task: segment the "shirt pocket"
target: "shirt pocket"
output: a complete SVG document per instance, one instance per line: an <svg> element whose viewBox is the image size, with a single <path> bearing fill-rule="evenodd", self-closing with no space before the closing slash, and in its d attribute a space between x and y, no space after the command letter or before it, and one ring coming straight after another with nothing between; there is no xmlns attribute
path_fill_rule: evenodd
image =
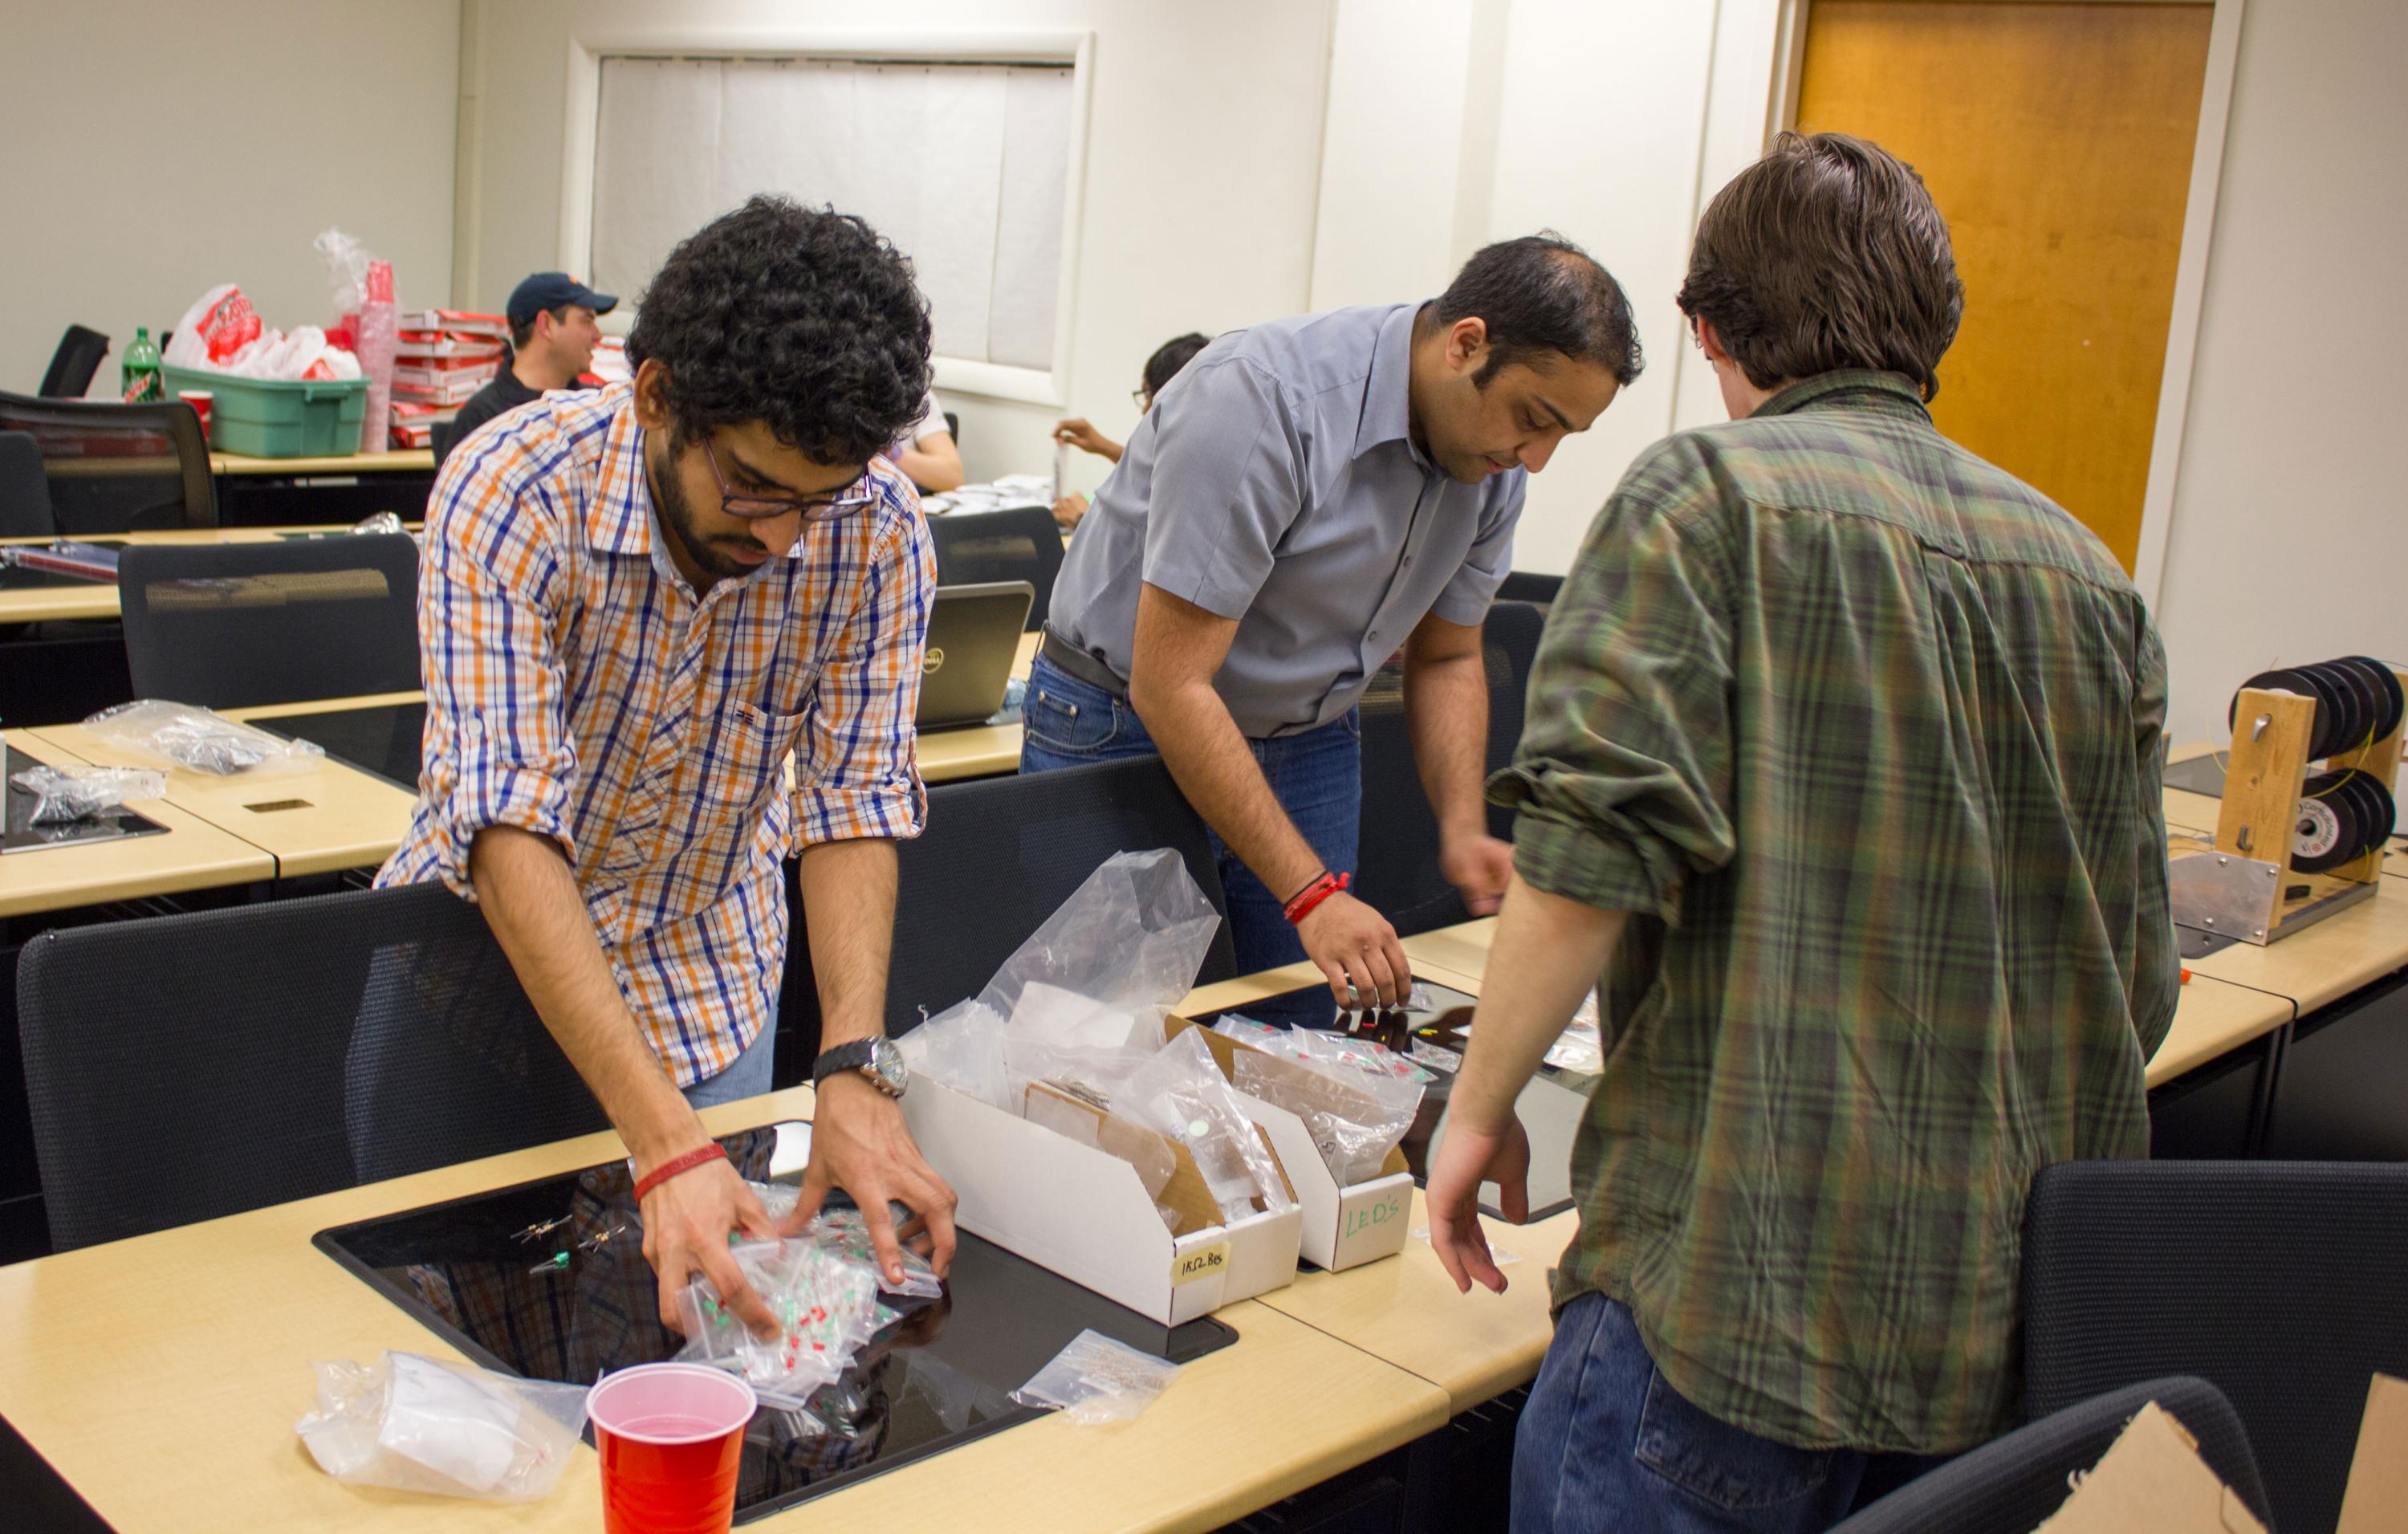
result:
<svg viewBox="0 0 2408 1534"><path fill-rule="evenodd" d="M705 742L702 758L696 765L697 801L716 817L751 811L784 789L786 765L803 724L802 714L774 715L746 703L731 703L724 709L714 734Z"/></svg>
<svg viewBox="0 0 2408 1534"><path fill-rule="evenodd" d="M1032 687L1024 700L1022 717L1025 735L1042 745L1060 752L1087 752L1102 750L1116 743L1123 735L1125 705L1104 697L1099 691L1091 698L1066 697L1045 685Z"/></svg>

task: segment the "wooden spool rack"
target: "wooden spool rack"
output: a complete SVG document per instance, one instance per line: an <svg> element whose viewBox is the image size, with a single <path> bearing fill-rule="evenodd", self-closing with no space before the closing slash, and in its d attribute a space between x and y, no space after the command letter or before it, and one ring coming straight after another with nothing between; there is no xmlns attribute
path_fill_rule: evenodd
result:
<svg viewBox="0 0 2408 1534"><path fill-rule="evenodd" d="M2386 856L2385 840L2346 864L2324 873L2296 872L2291 867L2293 834L2313 760L2308 753L2315 736L2315 699L2296 693L2250 688L2239 693L2214 852L2252 862L2262 881L2267 865L2273 869L2263 920L2236 925L2227 935L2260 946L2372 895ZM2326 760L2329 770L2358 769L2377 780L2386 791L2395 791L2401 751L2402 729L2395 727L2389 734ZM2408 673L2397 673L2408 688Z"/></svg>

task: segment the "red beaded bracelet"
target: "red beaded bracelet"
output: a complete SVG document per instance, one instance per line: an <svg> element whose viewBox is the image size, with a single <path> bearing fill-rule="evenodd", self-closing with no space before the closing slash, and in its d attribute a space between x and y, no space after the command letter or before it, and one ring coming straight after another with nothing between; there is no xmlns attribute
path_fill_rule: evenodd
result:
<svg viewBox="0 0 2408 1534"><path fill-rule="evenodd" d="M668 1160L639 1178L635 1185L634 1197L638 1204L652 1190L666 1181L712 1160L727 1160L727 1155L724 1148L715 1141Z"/></svg>
<svg viewBox="0 0 2408 1534"><path fill-rule="evenodd" d="M1292 925L1299 925L1315 909L1330 896L1349 888L1351 884L1351 873L1331 873L1326 869L1287 902L1283 909L1283 916Z"/></svg>

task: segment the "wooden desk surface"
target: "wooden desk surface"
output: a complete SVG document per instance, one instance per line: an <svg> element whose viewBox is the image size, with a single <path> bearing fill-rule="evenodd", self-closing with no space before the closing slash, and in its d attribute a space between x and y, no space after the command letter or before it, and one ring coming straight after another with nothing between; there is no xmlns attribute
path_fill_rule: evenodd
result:
<svg viewBox="0 0 2408 1534"><path fill-rule="evenodd" d="M292 1427L312 1402L311 1359L371 1360L388 1347L454 1358L457 1352L308 1243L316 1230L607 1161L624 1153L606 1133L0 1269L0 1412L109 1522L126 1531L198 1528L594 1529L600 1526L597 1461L580 1445L559 1488L542 1502L510 1507L343 1486L317 1469ZM1221 1312L1241 1340L1195 1363L1138 1422L1114 1427L1081 1428L1057 1416L1025 1425L751 1526L762 1528L894 1527L1211 1528L1442 1426L1448 1400L1440 1390L1276 1312L1248 1301ZM803 1087L702 1112L714 1134L810 1113L811 1093Z"/></svg>
<svg viewBox="0 0 2408 1534"><path fill-rule="evenodd" d="M408 827L415 795L364 771L329 760L301 771L265 776L220 777L179 767L168 769L167 803L271 855L279 878L379 866L394 850ZM96 738L79 724L37 727L29 732L40 744L98 765L157 766L151 759Z"/></svg>
<svg viewBox="0 0 2408 1534"><path fill-rule="evenodd" d="M11 916L270 879L277 873L273 856L167 801L138 800L131 808L169 828L165 834L14 853L0 858L0 916ZM25 765L18 751L50 764L83 760L23 730L6 731L13 772Z"/></svg>
<svg viewBox="0 0 2408 1534"><path fill-rule="evenodd" d="M354 454L294 458L259 458L227 452L212 452L209 459L213 474L248 475L342 475L380 472L433 472L436 464L430 449L393 451L380 454Z"/></svg>
<svg viewBox="0 0 2408 1534"><path fill-rule="evenodd" d="M2237 948L2192 964L2193 980L2182 989L2172 1027L2145 1071L2146 1085L2154 1088L2277 1029L2312 1003L2297 1003L2286 994L2239 974L2205 974L2201 967L2242 952ZM1418 975L1426 966L1441 981L1449 970L1477 978L1483 971L1497 922L1490 918L1402 939L1402 944ZM2312 938L2321 926L2278 943L2277 948ZM2326 926L2347 921L2353 912L2332 919ZM2408 952L2402 952L2390 967L2408 961ZM2366 978L2385 971L2378 966Z"/></svg>
<svg viewBox="0 0 2408 1534"><path fill-rule="evenodd" d="M0 590L0 624L119 617L122 608L118 586L112 581ZM132 546L160 546L271 542L289 533L327 534L325 527L289 526L285 527L231 527L168 530L109 536ZM51 542L50 538L11 538L0 542L21 544Z"/></svg>

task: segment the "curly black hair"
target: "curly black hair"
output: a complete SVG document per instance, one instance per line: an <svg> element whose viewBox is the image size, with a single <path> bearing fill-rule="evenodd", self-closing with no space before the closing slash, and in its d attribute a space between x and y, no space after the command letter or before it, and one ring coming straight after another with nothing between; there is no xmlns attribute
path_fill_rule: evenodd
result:
<svg viewBox="0 0 2408 1534"><path fill-rule="evenodd" d="M632 365L656 359L666 367L666 392L680 437L695 437L722 425L762 420L779 441L827 465L863 462L886 448L920 417L930 384L931 324L909 259L859 218L771 195L757 195L678 244L643 295L625 350Z"/></svg>

